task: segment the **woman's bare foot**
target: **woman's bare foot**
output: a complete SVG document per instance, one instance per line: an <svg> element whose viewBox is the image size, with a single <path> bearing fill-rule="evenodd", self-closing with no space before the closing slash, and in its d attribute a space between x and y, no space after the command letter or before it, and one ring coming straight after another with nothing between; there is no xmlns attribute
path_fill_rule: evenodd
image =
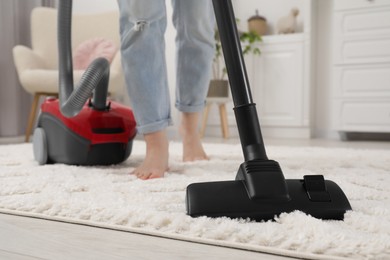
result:
<svg viewBox="0 0 390 260"><path fill-rule="evenodd" d="M131 173L135 175L140 179L145 180L156 178L160 178L164 177L164 173L168 170L168 166L169 146L168 139L165 130L161 131L143 135L146 143L146 155L145 159L141 165Z"/></svg>
<svg viewBox="0 0 390 260"><path fill-rule="evenodd" d="M186 162L200 160L209 160L203 148L198 130L199 113L182 113L180 132L183 142L183 161Z"/></svg>

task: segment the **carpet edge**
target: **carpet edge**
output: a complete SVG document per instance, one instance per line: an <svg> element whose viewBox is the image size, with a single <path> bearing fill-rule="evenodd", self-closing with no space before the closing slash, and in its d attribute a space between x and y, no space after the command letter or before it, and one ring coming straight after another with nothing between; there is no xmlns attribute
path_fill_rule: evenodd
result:
<svg viewBox="0 0 390 260"><path fill-rule="evenodd" d="M152 236L183 241L229 248L256 252L287 257L291 257L301 259L324 260L346 260L350 258L336 256L305 253L295 251L262 246L246 245L242 243L230 242L201 238L195 238L188 236L161 232L128 227L125 227L118 225L105 224L100 222L83 220L56 216L50 216L43 214L15 210L11 210L0 208L0 214L15 215L15 216L28 217L52 221L61 222L69 224L74 224L119 231Z"/></svg>

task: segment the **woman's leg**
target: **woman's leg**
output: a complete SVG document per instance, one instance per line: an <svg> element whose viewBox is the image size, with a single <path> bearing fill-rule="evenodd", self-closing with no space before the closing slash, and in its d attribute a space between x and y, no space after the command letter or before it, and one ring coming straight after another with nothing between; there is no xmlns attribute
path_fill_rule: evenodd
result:
<svg viewBox="0 0 390 260"><path fill-rule="evenodd" d="M214 14L212 4L210 0L198 0L194 1L172 0L173 7L174 11L173 16L173 22L176 28L177 32L176 44L177 48L177 76L176 99L176 106L182 113L182 118L180 130L183 140L183 161L201 160L208 159L203 149L198 131L198 124L200 113L204 108L210 77L212 61L214 56Z"/></svg>
<svg viewBox="0 0 390 260"><path fill-rule="evenodd" d="M147 145L146 156L144 161L133 173L142 179L154 178L163 176L168 167L168 142L165 130L167 126L172 124L170 112L170 103L165 56L164 34L166 29L166 9L164 0L118 0L120 11L120 23L121 45L122 63L129 96L137 124L138 133L143 134Z"/></svg>

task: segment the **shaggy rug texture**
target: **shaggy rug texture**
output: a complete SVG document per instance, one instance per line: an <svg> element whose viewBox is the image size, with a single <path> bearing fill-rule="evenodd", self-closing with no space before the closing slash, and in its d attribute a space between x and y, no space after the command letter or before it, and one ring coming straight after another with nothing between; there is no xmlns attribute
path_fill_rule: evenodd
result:
<svg viewBox="0 0 390 260"><path fill-rule="evenodd" d="M124 164L106 167L82 167L59 164L39 166L33 159L31 144L9 145L0 146L0 212L84 224L159 236L295 257L309 259L390 259L390 150L359 150L340 148L294 147L267 147L269 157L279 162L287 179L302 178L303 175L316 174L323 174L326 178L334 181L343 189L350 201L353 211L347 212L344 221L323 221L297 211L289 214L282 214L273 221L258 223L246 219L210 218L191 218L185 214L185 190L188 184L196 182L227 180L234 179L239 164L243 161L240 145L206 144L205 148L210 157L210 161L186 163L181 162L181 144L171 142L170 151L170 169L165 178L146 181L141 181L128 173L141 162L146 148L142 141L135 141L132 155Z"/></svg>

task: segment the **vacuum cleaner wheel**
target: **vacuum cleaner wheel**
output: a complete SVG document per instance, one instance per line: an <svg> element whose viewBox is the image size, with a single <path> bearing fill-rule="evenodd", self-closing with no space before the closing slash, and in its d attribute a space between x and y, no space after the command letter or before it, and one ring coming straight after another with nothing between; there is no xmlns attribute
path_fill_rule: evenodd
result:
<svg viewBox="0 0 390 260"><path fill-rule="evenodd" d="M43 165L47 163L48 159L47 142L46 134L43 128L36 128L33 135L33 148L34 156L35 160L40 164L38 165Z"/></svg>

